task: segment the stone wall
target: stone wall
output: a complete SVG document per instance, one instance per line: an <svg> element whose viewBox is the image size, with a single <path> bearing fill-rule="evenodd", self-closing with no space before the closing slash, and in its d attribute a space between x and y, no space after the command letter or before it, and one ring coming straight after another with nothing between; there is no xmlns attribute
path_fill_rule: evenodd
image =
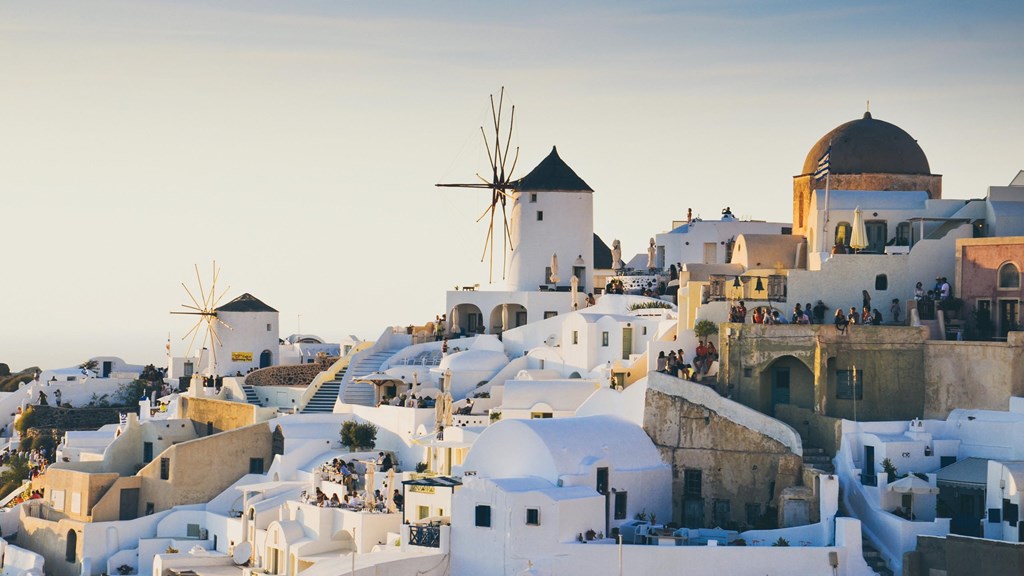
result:
<svg viewBox="0 0 1024 576"><path fill-rule="evenodd" d="M800 482L803 460L782 443L760 432L738 424L706 406L692 402L683 396L649 389L646 396L644 428L673 470L672 493L672 522L681 525L693 523L686 520L686 508L701 507L703 526L713 526L716 503L728 502L729 514L727 525L737 527L749 527L747 520L747 504L757 504L762 515L776 505L783 490ZM702 479L699 499L686 494L685 479L687 470L700 470Z"/></svg>
<svg viewBox="0 0 1024 576"><path fill-rule="evenodd" d="M960 536L951 534L946 537L919 536L916 550L904 554L903 567L903 576L930 576L934 574L944 574L950 576L1000 576L1012 574L1024 574L1024 544Z"/></svg>
<svg viewBox="0 0 1024 576"><path fill-rule="evenodd" d="M824 449L827 455L834 458L839 449L842 435L842 419L816 414L812 410L792 405L778 405L775 409L775 417L792 427L800 434L805 447L812 446Z"/></svg>
<svg viewBox="0 0 1024 576"><path fill-rule="evenodd" d="M245 376L245 385L254 386L308 386L318 373L327 369L340 358L337 357L318 356L314 363L282 366L272 366L254 371Z"/></svg>
<svg viewBox="0 0 1024 576"><path fill-rule="evenodd" d="M925 347L924 377L926 382L925 395L924 418L944 419L954 408L983 409L1004 411L1008 409L1008 397L1013 396L1024 396L1024 332L1010 332L1006 343L971 342L961 341L929 341Z"/></svg>
<svg viewBox="0 0 1024 576"><path fill-rule="evenodd" d="M720 330L720 353L719 392L763 413L772 414L776 404L794 404L831 417L864 420L907 420L922 416L924 412L925 345L928 328L895 326L855 326L840 335L832 325L762 325L729 323ZM838 389L837 372L851 370L856 367L862 393L857 400L843 397ZM789 368L788 400L775 389L773 370L779 367ZM813 397L813 405L806 404L807 397Z"/></svg>
<svg viewBox="0 0 1024 576"><path fill-rule="evenodd" d="M265 424L257 424L173 445L141 470L137 476L141 477L141 492L139 498L140 515L144 513L147 505L152 504L154 511L158 512L178 505L202 503L209 501L250 471L251 459L256 458L262 459L264 472L269 468L273 457L271 429ZM117 500L120 496L110 489L103 498ZM164 466L167 478L162 478Z"/></svg>
<svg viewBox="0 0 1024 576"><path fill-rule="evenodd" d="M204 436L251 425L256 423L256 414L258 407L252 404L204 398L181 396L179 400L179 416L192 421L197 435Z"/></svg>
<svg viewBox="0 0 1024 576"><path fill-rule="evenodd" d="M119 422L119 414L132 409L124 407L118 408L109 407L97 408L60 408L51 406L32 405L31 427L42 429L77 430L95 430L104 425Z"/></svg>
<svg viewBox="0 0 1024 576"><path fill-rule="evenodd" d="M829 183L832 190L900 191L927 191L931 199L940 199L942 192L942 175L869 174L831 174ZM809 209L811 192L815 189L825 189L824 180L815 181L812 175L794 176L793 191L793 234L806 234L807 214Z"/></svg>

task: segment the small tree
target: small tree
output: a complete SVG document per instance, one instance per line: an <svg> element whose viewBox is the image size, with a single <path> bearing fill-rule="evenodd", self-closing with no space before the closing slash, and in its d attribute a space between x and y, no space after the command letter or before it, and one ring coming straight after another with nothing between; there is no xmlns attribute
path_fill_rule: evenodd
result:
<svg viewBox="0 0 1024 576"><path fill-rule="evenodd" d="M718 325L712 321L705 319L703 319L696 322L694 326L694 332L698 339L702 341L707 340L708 337L718 332Z"/></svg>
<svg viewBox="0 0 1024 576"><path fill-rule="evenodd" d="M91 359L79 365L79 368L86 374L91 371L95 371L98 366L98 361Z"/></svg>
<svg viewBox="0 0 1024 576"><path fill-rule="evenodd" d="M360 423L350 420L343 423L340 433L342 444L347 447L350 451L367 450L375 448L376 435L378 430L376 426L370 423Z"/></svg>

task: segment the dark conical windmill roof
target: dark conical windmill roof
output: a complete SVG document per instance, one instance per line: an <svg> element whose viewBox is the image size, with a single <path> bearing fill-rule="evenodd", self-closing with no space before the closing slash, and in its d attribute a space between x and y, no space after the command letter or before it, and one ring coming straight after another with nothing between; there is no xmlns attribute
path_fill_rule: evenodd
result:
<svg viewBox="0 0 1024 576"><path fill-rule="evenodd" d="M582 191L593 192L592 188L573 171L558 155L557 148L553 146L551 153L529 173L518 181L517 189L521 191Z"/></svg>
<svg viewBox="0 0 1024 576"><path fill-rule="evenodd" d="M244 294L221 306L215 309L218 311L233 312L279 312L257 298L248 293Z"/></svg>

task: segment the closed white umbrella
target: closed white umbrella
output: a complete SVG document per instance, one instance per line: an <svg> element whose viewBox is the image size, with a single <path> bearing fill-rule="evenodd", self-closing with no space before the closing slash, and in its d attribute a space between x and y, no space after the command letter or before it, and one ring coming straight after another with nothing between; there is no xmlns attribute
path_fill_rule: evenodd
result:
<svg viewBox="0 0 1024 576"><path fill-rule="evenodd" d="M372 509L376 503L374 492L375 468L375 464L371 462L366 463L365 484L365 490L366 496L365 498L368 508Z"/></svg>
<svg viewBox="0 0 1024 576"><path fill-rule="evenodd" d="M509 305L506 303L502 305L501 319L502 325L502 330L503 332L510 329L510 320Z"/></svg>
<svg viewBox="0 0 1024 576"><path fill-rule="evenodd" d="M649 242L648 253L648 258L647 269L656 269L656 247L654 238L650 238Z"/></svg>
<svg viewBox="0 0 1024 576"><path fill-rule="evenodd" d="M394 480L395 474L393 466L392 468L388 470L387 477L386 492L385 496L386 508L388 512L393 513L397 512L397 507L393 500L394 488Z"/></svg>
<svg viewBox="0 0 1024 576"><path fill-rule="evenodd" d="M576 310L578 306L577 301L577 297L579 281L578 277L574 274L570 279L571 291L571 297L572 309Z"/></svg>
<svg viewBox="0 0 1024 576"><path fill-rule="evenodd" d="M613 270L621 270L623 266L621 259L621 245L619 239L614 239L612 247L612 266Z"/></svg>
<svg viewBox="0 0 1024 576"><path fill-rule="evenodd" d="M868 246L868 242L865 223L863 217L862 209L858 206L855 210L850 243L850 247L855 250L860 250Z"/></svg>
<svg viewBox="0 0 1024 576"><path fill-rule="evenodd" d="M558 274L559 269L558 264L557 254L552 254L551 261L550 265L551 273L549 280L552 284L556 284L560 281Z"/></svg>

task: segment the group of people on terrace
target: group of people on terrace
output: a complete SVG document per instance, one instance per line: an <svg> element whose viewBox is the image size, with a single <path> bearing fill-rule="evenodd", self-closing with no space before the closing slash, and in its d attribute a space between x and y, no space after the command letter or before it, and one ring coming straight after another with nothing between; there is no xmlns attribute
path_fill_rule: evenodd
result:
<svg viewBox="0 0 1024 576"><path fill-rule="evenodd" d="M431 408L435 407L435 399L425 395L417 397L416 393L407 395L403 393L397 395L385 396L377 403L377 407L388 405L389 406L394 406L412 408Z"/></svg>
<svg viewBox="0 0 1024 576"><path fill-rule="evenodd" d="M719 357L717 349L712 341L700 340L694 355L692 365L686 362L683 350L681 349L671 351L667 354L663 351L659 352L656 369L659 372L695 382L708 373L712 365Z"/></svg>
<svg viewBox="0 0 1024 576"><path fill-rule="evenodd" d="M380 452L376 460L361 461L353 460L347 462L339 458L335 458L321 465L317 470L321 479L344 486L344 496L340 498L337 492L328 497L318 485L312 495L304 491L302 495L303 501L322 507L339 507L358 511L368 507L371 511L383 511L387 508L379 488L370 493L371 487L367 473L368 468L383 474L395 468L393 456L389 453ZM405 500L400 492L396 489L391 499L399 511ZM360 483L360 475L365 479ZM361 483L362 491L358 490ZM388 488L385 480L385 490Z"/></svg>

